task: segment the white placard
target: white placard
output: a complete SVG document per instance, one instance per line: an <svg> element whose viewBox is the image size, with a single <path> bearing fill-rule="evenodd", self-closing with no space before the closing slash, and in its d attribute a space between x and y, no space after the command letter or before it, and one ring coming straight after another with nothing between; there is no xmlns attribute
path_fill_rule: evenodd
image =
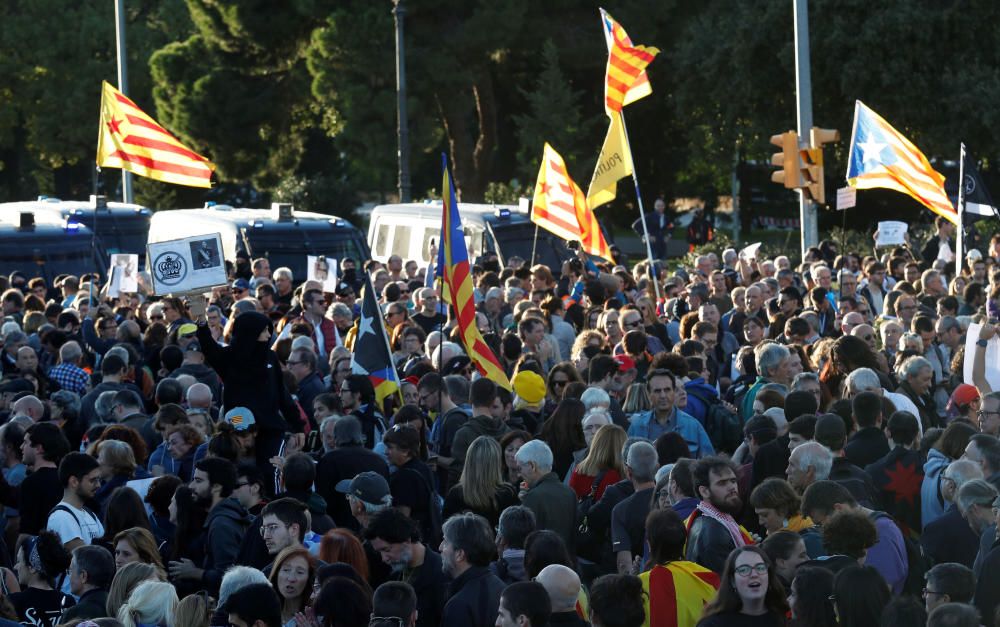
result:
<svg viewBox="0 0 1000 627"><path fill-rule="evenodd" d="M882 221L878 223L878 236L876 242L876 247L896 246L905 244L905 238L908 228L907 223L898 221Z"/></svg>
<svg viewBox="0 0 1000 627"><path fill-rule="evenodd" d="M324 293L335 293L338 282L338 263L336 259L323 256L313 256L307 256L307 280L320 282L323 286Z"/></svg>
<svg viewBox="0 0 1000 627"><path fill-rule="evenodd" d="M1000 336L995 336L989 340L985 352L985 378L994 391L1000 390ZM963 378L964 382L972 384L973 380L972 374L974 361L977 349L976 342L983 324L971 323L968 329L963 366Z"/></svg>
<svg viewBox="0 0 1000 627"><path fill-rule="evenodd" d="M848 208L852 208L856 206L856 194L857 190L855 187L847 186L848 187L841 188L837 190L837 210L844 210Z"/></svg>
<svg viewBox="0 0 1000 627"><path fill-rule="evenodd" d="M147 248L154 293L160 295L185 293L226 284L228 283L220 238L218 233L148 244Z"/></svg>
<svg viewBox="0 0 1000 627"><path fill-rule="evenodd" d="M954 261L955 256L949 243L947 242L941 242L938 254L936 259L942 260L946 263L950 263Z"/></svg>
<svg viewBox="0 0 1000 627"><path fill-rule="evenodd" d="M762 244L761 242L757 242L744 247L739 253L739 257L746 260L752 260L756 259L756 255Z"/></svg>
<svg viewBox="0 0 1000 627"><path fill-rule="evenodd" d="M134 293L138 291L137 273L138 265L138 254L112 254L109 272L109 280L108 297L115 298L124 293Z"/></svg>

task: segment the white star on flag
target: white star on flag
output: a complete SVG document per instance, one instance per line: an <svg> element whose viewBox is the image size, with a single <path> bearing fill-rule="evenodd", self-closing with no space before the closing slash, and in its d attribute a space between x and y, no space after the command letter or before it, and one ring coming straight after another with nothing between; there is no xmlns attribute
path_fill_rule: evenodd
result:
<svg viewBox="0 0 1000 627"><path fill-rule="evenodd" d="M367 317L362 316L359 322L358 338L359 338L367 333L375 334L372 325L372 319Z"/></svg>
<svg viewBox="0 0 1000 627"><path fill-rule="evenodd" d="M857 143L863 153L863 163L866 164L870 161L879 161L881 151L888 145L884 143L875 141L873 135L869 135L865 142Z"/></svg>

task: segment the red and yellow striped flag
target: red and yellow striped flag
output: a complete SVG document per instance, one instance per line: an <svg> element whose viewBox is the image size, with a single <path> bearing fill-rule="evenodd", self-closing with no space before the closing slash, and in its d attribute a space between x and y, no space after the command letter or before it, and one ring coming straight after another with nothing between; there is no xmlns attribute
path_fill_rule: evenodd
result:
<svg viewBox="0 0 1000 627"><path fill-rule="evenodd" d="M656 47L634 46L622 26L613 19L605 10L601 9L602 23L609 52L606 74L605 89L605 108L609 115L613 112L620 112L623 107L651 93L651 89L645 69L660 51Z"/></svg>
<svg viewBox="0 0 1000 627"><path fill-rule="evenodd" d="M97 165L101 167L119 168L135 174L165 182L198 187L211 187L211 177L216 165L186 147L148 115L138 108L134 102L104 80L102 87L100 126L97 155Z"/></svg>
<svg viewBox="0 0 1000 627"><path fill-rule="evenodd" d="M719 576L712 571L690 561L676 561L661 565L656 565L650 570L639 575L644 591L646 615L645 627L655 627L667 625L681 627L694 627L701 617L705 604L715 597L720 583Z"/></svg>
<svg viewBox="0 0 1000 627"><path fill-rule="evenodd" d="M589 207L582 191L569 176L563 159L547 142L544 147L544 153L535 188L531 218L532 222L568 241L580 241L582 250L586 253L604 258L614 263L614 259L593 212Z"/></svg>

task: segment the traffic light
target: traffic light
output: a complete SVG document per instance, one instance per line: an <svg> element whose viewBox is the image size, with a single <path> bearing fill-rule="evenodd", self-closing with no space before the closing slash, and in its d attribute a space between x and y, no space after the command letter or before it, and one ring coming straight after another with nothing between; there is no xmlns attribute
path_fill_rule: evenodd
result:
<svg viewBox="0 0 1000 627"><path fill-rule="evenodd" d="M771 181L782 184L789 189L798 189L805 185L802 174L802 168L800 152L798 142L798 134L794 131L787 132L771 136L770 143L782 149L782 153L776 153L772 156L771 164L782 169L772 173Z"/></svg>
<svg viewBox="0 0 1000 627"><path fill-rule="evenodd" d="M832 129L821 129L813 126L810 131L810 147L802 152L802 157L804 162L805 186L804 192L810 196L813 201L821 205L825 204L825 184L823 158L823 144L839 140L839 131Z"/></svg>

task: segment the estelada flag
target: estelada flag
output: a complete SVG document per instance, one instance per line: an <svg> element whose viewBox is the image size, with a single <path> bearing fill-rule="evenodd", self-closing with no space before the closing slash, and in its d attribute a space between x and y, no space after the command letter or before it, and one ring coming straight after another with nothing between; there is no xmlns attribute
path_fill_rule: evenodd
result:
<svg viewBox="0 0 1000 627"><path fill-rule="evenodd" d="M463 344L467 354L482 375L507 390L512 390L511 385L495 354L485 342L476 325L476 314L471 275L471 269L454 187L448 169L446 155L442 154L443 179L441 192L443 205L441 235L441 244L438 255L436 275L443 278L442 296L454 309Z"/></svg>
<svg viewBox="0 0 1000 627"><path fill-rule="evenodd" d="M352 373L366 375L373 385L377 403L381 408L384 399L401 388L397 372L394 367L382 315L368 273L363 272L364 282L361 312L357 325L357 332L353 345L351 364Z"/></svg>
<svg viewBox="0 0 1000 627"><path fill-rule="evenodd" d="M119 168L135 174L165 182L196 187L211 187L211 177L216 165L186 147L154 120L140 109L134 102L104 80L102 84L102 95L99 136L96 162L99 167Z"/></svg>
<svg viewBox="0 0 1000 627"><path fill-rule="evenodd" d="M958 215L945 191L944 185L945 177L934 169L923 153L911 142L871 109L858 100L856 105L847 175L848 184L859 189L884 188L896 190L912 197L936 214L945 218L954 224L958 224Z"/></svg>
<svg viewBox="0 0 1000 627"><path fill-rule="evenodd" d="M533 197L531 221L568 241L580 241L582 250L589 254L607 259L614 264L614 259L593 212L589 207L583 193L567 172L564 159L546 142Z"/></svg>
<svg viewBox="0 0 1000 627"><path fill-rule="evenodd" d="M651 93L651 88L644 68L652 61L659 52L656 47L634 46L622 26L613 19L604 9L600 9L603 29L609 53L606 72L605 89L605 108L609 115L613 111L620 112L623 107Z"/></svg>

